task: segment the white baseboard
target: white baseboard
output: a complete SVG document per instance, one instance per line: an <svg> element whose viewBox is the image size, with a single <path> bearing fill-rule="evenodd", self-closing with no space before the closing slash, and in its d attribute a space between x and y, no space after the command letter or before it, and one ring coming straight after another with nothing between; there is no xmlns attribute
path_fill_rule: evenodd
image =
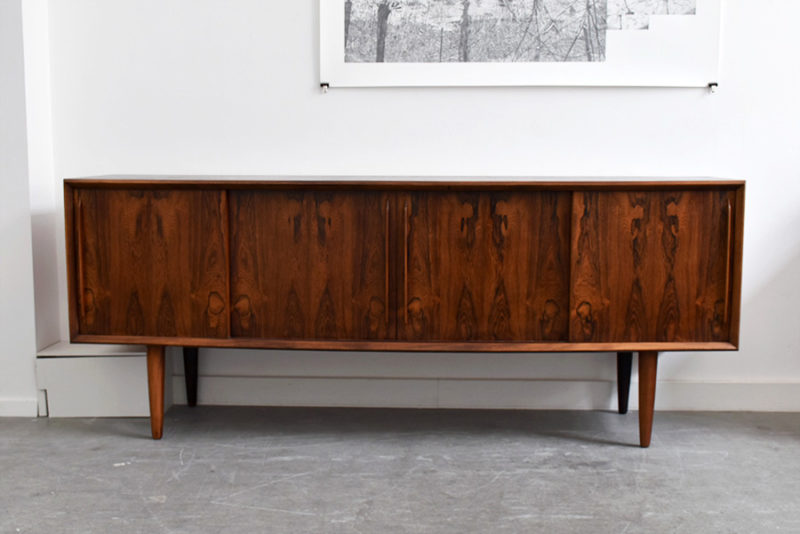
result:
<svg viewBox="0 0 800 534"><path fill-rule="evenodd" d="M46 391L48 416L53 417L149 417L149 405L147 389L146 359L142 357L110 357L92 356L90 357L58 357L37 359L37 377L38 389Z"/></svg>
<svg viewBox="0 0 800 534"><path fill-rule="evenodd" d="M741 411L764 412L800 412L800 383L757 383L691 382L666 381L657 383L656 402L656 409L668 411ZM638 384L631 384L631 408L638 408L637 390Z"/></svg>
<svg viewBox="0 0 800 534"><path fill-rule="evenodd" d="M450 378L411 377L283 376L206 376L199 378L198 404L213 405L327 406L430 408L616 410L616 382L603 379L536 379L529 376L521 379L456 377ZM53 357L37 359L37 377L40 390L46 390L47 407L50 417L144 417L149 415L145 358L141 355L125 356ZM724 383L663 381L657 384L656 409L667 411L800 411L800 383ZM0 399L0 416L37 416L37 399ZM166 404L186 404L184 377L177 373L166 379ZM638 408L637 384L631 383L630 409ZM169 368L182 373L182 366L177 363Z"/></svg>
<svg viewBox="0 0 800 534"><path fill-rule="evenodd" d="M212 405L330 406L496 409L616 410L616 383L602 380L510 380L351 378L263 377L240 377L200 376L198 388L198 403ZM721 383L664 381L657 384L656 409L664 411L766 411L789 412L800 411L800 383ZM174 375L173 380L173 404L185 404L184 376ZM637 382L632 382L629 408L638 409Z"/></svg>
<svg viewBox="0 0 800 534"><path fill-rule="evenodd" d="M38 409L38 405L37 398L33 397L34 398L0 398L0 417L37 417Z"/></svg>

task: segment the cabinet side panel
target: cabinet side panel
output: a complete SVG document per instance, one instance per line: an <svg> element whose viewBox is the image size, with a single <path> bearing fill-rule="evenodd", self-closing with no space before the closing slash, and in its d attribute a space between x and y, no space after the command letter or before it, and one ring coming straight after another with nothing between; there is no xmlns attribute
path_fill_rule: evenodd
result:
<svg viewBox="0 0 800 534"><path fill-rule="evenodd" d="M570 340L578 342L726 341L729 336L726 290L729 234L729 204L734 198L731 190L707 190L703 191L597 192L575 192L573 206L572 280Z"/></svg>
<svg viewBox="0 0 800 534"><path fill-rule="evenodd" d="M390 332L387 279L387 195L381 192L351 191L230 191L231 229L232 300L233 304L232 335L242 337L332 340L357 340L386 339Z"/></svg>
<svg viewBox="0 0 800 534"><path fill-rule="evenodd" d="M745 211L745 185L741 185L736 191L735 196L734 229L734 235L732 257L732 273L730 333L730 342L736 346L739 347L742 288L743 262L744 229Z"/></svg>
<svg viewBox="0 0 800 534"><path fill-rule="evenodd" d="M568 318L569 193L555 192L417 192L406 195L408 236L404 253L408 266L403 296L406 308L402 322L403 338L411 340L458 341L484 341L567 340Z"/></svg>
<svg viewBox="0 0 800 534"><path fill-rule="evenodd" d="M226 241L221 192L212 190L193 191L149 190L79 189L80 210L76 221L77 235L80 332L86 334L227 338L228 324Z"/></svg>
<svg viewBox="0 0 800 534"><path fill-rule="evenodd" d="M78 206L78 194L69 184L65 183L64 188L65 218L65 238L67 269L68 303L69 331L71 341L80 331L77 275L79 268L80 257L76 250L76 241L75 237Z"/></svg>

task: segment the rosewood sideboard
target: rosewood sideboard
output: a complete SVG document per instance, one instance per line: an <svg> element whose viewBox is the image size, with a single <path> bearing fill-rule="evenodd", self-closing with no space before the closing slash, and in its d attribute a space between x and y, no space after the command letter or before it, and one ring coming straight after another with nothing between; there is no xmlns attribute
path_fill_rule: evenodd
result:
<svg viewBox="0 0 800 534"><path fill-rule="evenodd" d="M64 180L71 341L146 344L152 437L159 440L163 425L165 346L183 346L190 403L197 397L197 347L221 347L379 351L617 352L619 411L627 411L632 352L638 352L640 446L647 447L651 439L658 353L669 351L734 350L738 349L744 203L744 181L604 181L524 182L286 181L234 178L106 177Z"/></svg>

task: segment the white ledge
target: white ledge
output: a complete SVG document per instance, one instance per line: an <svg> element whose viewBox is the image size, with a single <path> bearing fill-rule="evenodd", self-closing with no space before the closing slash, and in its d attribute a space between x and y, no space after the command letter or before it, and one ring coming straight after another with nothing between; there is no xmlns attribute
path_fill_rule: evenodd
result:
<svg viewBox="0 0 800 534"><path fill-rule="evenodd" d="M78 344L74 344L67 341L60 341L37 352L37 358L78 357L95 357L118 356L146 356L146 347L139 345L86 344L82 343Z"/></svg>

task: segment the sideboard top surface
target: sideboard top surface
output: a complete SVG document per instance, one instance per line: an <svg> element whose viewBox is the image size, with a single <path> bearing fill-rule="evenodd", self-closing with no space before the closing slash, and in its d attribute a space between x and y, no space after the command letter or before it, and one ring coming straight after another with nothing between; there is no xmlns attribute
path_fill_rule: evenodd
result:
<svg viewBox="0 0 800 534"><path fill-rule="evenodd" d="M314 176L170 175L103 175L91 177L64 179L65 184L75 187L158 188L213 188L236 189L241 188L348 189L403 190L484 190L515 189L548 190L625 189L648 190L729 188L734 189L745 186L744 180L730 180L701 177L662 178L648 177L450 177L439 179L421 179L424 177L392 177Z"/></svg>

